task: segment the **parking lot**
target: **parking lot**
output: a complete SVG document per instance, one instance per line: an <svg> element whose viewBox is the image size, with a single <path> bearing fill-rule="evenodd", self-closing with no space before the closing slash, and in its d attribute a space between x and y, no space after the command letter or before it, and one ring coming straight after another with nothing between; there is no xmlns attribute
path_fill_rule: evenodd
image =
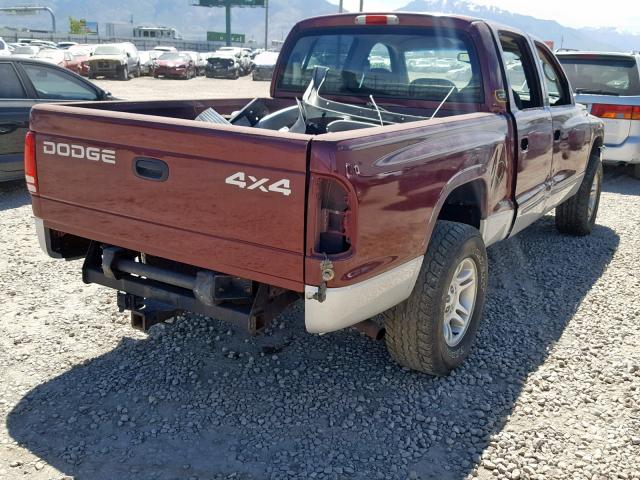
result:
<svg viewBox="0 0 640 480"><path fill-rule="evenodd" d="M222 98L236 97L241 98L250 98L256 96L268 96L270 83L262 81L258 82L252 81L251 76L242 77L237 80L217 79L210 79L202 76L188 80L182 80L155 78L147 76L125 81L98 79L94 82L105 90L110 92L117 98L137 100L166 99Z"/></svg>
<svg viewBox="0 0 640 480"><path fill-rule="evenodd" d="M317 337L304 332L301 304L293 305L264 336L253 337L213 319L190 315L154 327L148 336L130 329L128 316L117 312L114 291L81 282L81 261L65 263L48 258L40 250L34 230L28 193L22 182L0 185L0 289L2 296L0 323L0 415L0 479L293 479L541 479L640 480L640 193L640 181L632 179L623 168L607 168L598 225L590 237L576 238L559 235L550 214L513 239L489 248L490 287L485 315L474 351L465 365L447 378L434 378L399 368L390 361L383 342L374 342L351 330ZM100 80L97 84L125 99L249 97L267 95L269 84L250 80L214 80L201 77L189 81L142 78L125 82Z"/></svg>

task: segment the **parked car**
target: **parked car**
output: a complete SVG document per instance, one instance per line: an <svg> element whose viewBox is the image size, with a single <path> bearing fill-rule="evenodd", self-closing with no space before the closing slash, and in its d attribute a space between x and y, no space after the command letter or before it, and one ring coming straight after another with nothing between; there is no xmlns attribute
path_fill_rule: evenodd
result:
<svg viewBox="0 0 640 480"><path fill-rule="evenodd" d="M166 46L157 46L152 50L162 52L177 52L177 51L176 47Z"/></svg>
<svg viewBox="0 0 640 480"><path fill-rule="evenodd" d="M387 346L393 359L408 368L443 376L462 363L472 349L489 286L486 246L516 235L553 208L556 226L563 234L588 235L597 218L602 176L600 156L604 133L603 122L576 105L563 69L547 45L518 30L467 17L401 13L329 15L299 22L288 34L268 98L146 102L86 103L78 106L42 105L34 107L25 160L40 243L53 258L84 258L82 280L117 290L119 308L132 310L132 325L145 329L185 310L244 325L256 333L293 301L303 300L305 326L310 333L326 333L354 326L379 339L384 332L368 319L384 312ZM407 78L407 53L419 51L437 57L468 58L472 71L467 85L459 87L438 77ZM380 42L394 58L390 71L367 69L366 60ZM506 60L522 62L525 84L512 84L506 74ZM329 68L312 60L326 54L336 55ZM84 158L90 148L97 162ZM512 275L529 275L524 266Z"/></svg>
<svg viewBox="0 0 640 480"><path fill-rule="evenodd" d="M11 49L10 49L8 44L0 37L0 56L7 56L12 54Z"/></svg>
<svg viewBox="0 0 640 480"><path fill-rule="evenodd" d="M24 178L23 161L23 154L25 135L27 130L30 111L32 106L42 103L76 100L88 101L93 100L101 101L111 99L111 95L90 82L64 68L37 60L11 56L0 58L0 182Z"/></svg>
<svg viewBox="0 0 640 480"><path fill-rule="evenodd" d="M184 52L180 52L190 56L195 66L196 70L196 76L203 75L205 74L206 62L199 52L191 51L186 51Z"/></svg>
<svg viewBox="0 0 640 480"><path fill-rule="evenodd" d="M222 54L227 54L231 53L234 54L240 67L240 75L246 75L251 72L252 65L251 58L247 49L236 47L222 47L215 53L219 55Z"/></svg>
<svg viewBox="0 0 640 480"><path fill-rule="evenodd" d="M605 125L605 147L603 151L603 161L607 163L632 165L634 177L640 179L640 54L632 54L596 52L561 52L557 55L567 74L576 94L576 101L586 106L590 113L602 119Z"/></svg>
<svg viewBox="0 0 640 480"><path fill-rule="evenodd" d="M259 54L253 59L252 79L255 81L271 81L275 68L276 63L279 55L278 52L273 52L267 51Z"/></svg>
<svg viewBox="0 0 640 480"><path fill-rule="evenodd" d="M64 42L59 42L57 43L57 47L64 50L64 49L68 49L73 46L78 45L78 42L68 41L62 41Z"/></svg>
<svg viewBox="0 0 640 480"><path fill-rule="evenodd" d="M155 78L160 77L190 79L195 77L197 73L196 66L191 56L185 53L169 52L164 52L154 63L154 69L153 74Z"/></svg>
<svg viewBox="0 0 640 480"><path fill-rule="evenodd" d="M43 48L36 54L34 58L48 62L70 70L76 73L80 73L80 64L70 52L56 49Z"/></svg>
<svg viewBox="0 0 640 480"><path fill-rule="evenodd" d="M227 52L217 52L212 56L207 59L207 64L205 68L205 74L207 78L223 78L238 79L242 74L243 70L240 64L238 54L234 52L225 51Z"/></svg>
<svg viewBox="0 0 640 480"><path fill-rule="evenodd" d="M115 78L126 81L133 76L139 76L140 72L140 65L137 50L129 44L120 43L122 44L101 44L96 47L89 61L89 77L93 79L98 77Z"/></svg>
<svg viewBox="0 0 640 480"><path fill-rule="evenodd" d="M16 47L12 53L12 55L16 57L29 58L35 58L39 51L40 51L40 47L27 45L28 46L20 46Z"/></svg>
<svg viewBox="0 0 640 480"><path fill-rule="evenodd" d="M85 44L78 44L69 47L68 52L73 55L76 60L79 64L79 73L83 76L89 76L89 61L97 45Z"/></svg>
<svg viewBox="0 0 640 480"><path fill-rule="evenodd" d="M153 63L155 59L150 54L150 52L146 51L139 51L140 73L142 75L152 75L153 69ZM153 53L158 53L157 51Z"/></svg>
<svg viewBox="0 0 640 480"><path fill-rule="evenodd" d="M58 49L57 45L55 42L37 39L32 39L29 45L38 46L42 48L54 49Z"/></svg>

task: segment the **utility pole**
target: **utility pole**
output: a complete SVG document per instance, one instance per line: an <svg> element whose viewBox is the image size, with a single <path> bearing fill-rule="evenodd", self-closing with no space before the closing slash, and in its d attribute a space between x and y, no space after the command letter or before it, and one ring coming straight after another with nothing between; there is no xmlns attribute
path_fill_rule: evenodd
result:
<svg viewBox="0 0 640 480"><path fill-rule="evenodd" d="M360 4L359 11L362 12L363 12L364 6L364 0L360 0Z"/></svg>
<svg viewBox="0 0 640 480"><path fill-rule="evenodd" d="M268 41L269 23L269 0L265 0L265 50L269 49Z"/></svg>
<svg viewBox="0 0 640 480"><path fill-rule="evenodd" d="M225 2L226 24L226 46L230 46L232 45L231 22L231 3L232 2L229 1Z"/></svg>
<svg viewBox="0 0 640 480"><path fill-rule="evenodd" d="M344 11L343 4L343 0L339 0L339 13L343 13Z"/></svg>

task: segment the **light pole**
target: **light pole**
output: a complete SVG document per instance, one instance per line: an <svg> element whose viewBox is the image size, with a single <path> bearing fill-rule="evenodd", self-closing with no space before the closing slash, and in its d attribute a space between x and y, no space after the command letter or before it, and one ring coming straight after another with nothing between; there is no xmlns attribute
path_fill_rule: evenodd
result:
<svg viewBox="0 0 640 480"><path fill-rule="evenodd" d="M339 13L343 13L344 9L343 8L343 0L340 0L339 3Z"/></svg>
<svg viewBox="0 0 640 480"><path fill-rule="evenodd" d="M268 42L268 38L269 18L269 0L265 0L265 50L269 50Z"/></svg>
<svg viewBox="0 0 640 480"><path fill-rule="evenodd" d="M54 34L56 31L56 18L54 12L51 8L47 7L37 6L20 6L16 7L6 7L0 8L0 13L4 12L6 13L20 15L27 15L31 13L41 11L45 11L49 13L51 17L52 23L52 30Z"/></svg>
<svg viewBox="0 0 640 480"><path fill-rule="evenodd" d="M362 12L363 12L364 6L364 0L360 0L360 4L359 11Z"/></svg>

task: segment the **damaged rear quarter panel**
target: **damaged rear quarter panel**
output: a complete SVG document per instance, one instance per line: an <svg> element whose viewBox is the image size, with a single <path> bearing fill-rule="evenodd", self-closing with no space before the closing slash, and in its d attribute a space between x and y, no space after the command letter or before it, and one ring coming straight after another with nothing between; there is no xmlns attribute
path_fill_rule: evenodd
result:
<svg viewBox="0 0 640 480"><path fill-rule="evenodd" d="M486 113L472 113L452 117L387 127L378 127L360 131L323 135L312 142L310 165L311 181L316 175L333 176L337 179L347 180L353 197L351 208L354 219L351 225L352 249L348 256L332 259L336 275L329 287L339 287L363 281L424 254L439 212L448 194L460 185L476 180L483 181L485 195L481 207L483 217L512 207L510 197L513 175L508 147L509 123L505 115ZM319 259L308 246L313 245L313 231L307 228L306 284L320 285ZM308 216L312 219L314 202L310 200Z"/></svg>

